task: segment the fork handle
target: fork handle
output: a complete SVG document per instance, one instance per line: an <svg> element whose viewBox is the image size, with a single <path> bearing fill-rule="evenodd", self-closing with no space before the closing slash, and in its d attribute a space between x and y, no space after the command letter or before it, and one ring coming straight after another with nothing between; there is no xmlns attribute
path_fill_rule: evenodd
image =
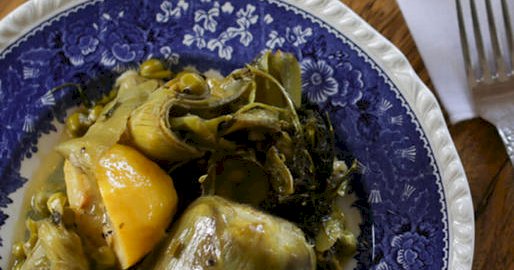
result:
<svg viewBox="0 0 514 270"><path fill-rule="evenodd" d="M514 164L514 124L512 125L499 125L497 126L498 132L503 141L504 144L508 155L513 166Z"/></svg>

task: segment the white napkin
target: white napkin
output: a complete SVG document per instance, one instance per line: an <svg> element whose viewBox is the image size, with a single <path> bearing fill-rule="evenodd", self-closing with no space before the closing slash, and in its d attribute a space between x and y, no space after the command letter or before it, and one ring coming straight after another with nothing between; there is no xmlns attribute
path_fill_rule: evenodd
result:
<svg viewBox="0 0 514 270"><path fill-rule="evenodd" d="M475 113L468 92L463 59L461 49L455 8L454 1L442 0L397 0L406 21L441 101L453 123L474 117Z"/></svg>
<svg viewBox="0 0 514 270"><path fill-rule="evenodd" d="M476 116L469 93L460 43L455 0L397 0L406 21L434 85L442 103L448 113L451 122L455 123ZM489 31L482 27L482 32L485 42L485 46L488 54L492 54L489 38ZM483 1L476 1L478 11L481 22L485 22L485 7ZM501 21L501 16L495 16L500 25L496 28L503 33L503 25ZM499 11L500 4L499 0L491 0L495 10ZM470 12L464 15L467 24L471 26ZM462 1L464 9L469 11L468 1ZM505 49L506 45L501 43L502 49Z"/></svg>

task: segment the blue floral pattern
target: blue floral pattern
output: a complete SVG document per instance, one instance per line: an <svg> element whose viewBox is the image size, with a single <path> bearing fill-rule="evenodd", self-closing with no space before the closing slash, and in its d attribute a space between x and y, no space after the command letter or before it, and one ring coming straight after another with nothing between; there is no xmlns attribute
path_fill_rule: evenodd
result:
<svg viewBox="0 0 514 270"><path fill-rule="evenodd" d="M100 42L98 38L99 33L99 29L93 25L87 25L82 20L70 25L67 31L63 33L64 44L63 51L65 55L70 61L72 65L77 66L83 65L86 62L97 61L100 57L101 48L99 48Z"/></svg>
<svg viewBox="0 0 514 270"><path fill-rule="evenodd" d="M355 159L359 161L362 172L352 187L359 198L355 205L366 218L361 227L357 256L358 269L443 269L447 266L448 240L446 211L440 176L429 145L414 115L392 82L363 51L341 34L318 19L279 0L241 1L211 0L194 1L176 0L93 0L65 12L59 17L32 31L30 37L21 40L0 54L0 151L0 231L7 217L2 209L12 202L8 196L21 187L27 180L20 175L21 162L37 152L37 142L40 137L56 131L53 120L64 121L67 109L78 103L78 95L74 89L50 92L53 87L68 83L86 84L88 98L98 98L108 91L115 77L123 71L150 57L164 57L175 72L188 65L196 66L199 70L216 69L225 74L247 63L265 49L278 49L294 53L300 61L302 70L302 81L305 97L316 104L331 117L337 137L338 155L348 161Z"/></svg>
<svg viewBox="0 0 514 270"><path fill-rule="evenodd" d="M333 77L334 70L324 61L320 60L314 61L310 59L306 59L301 62L302 80L302 88L309 100L314 103L321 103L326 101L327 97L335 95L338 91L339 86L337 81Z"/></svg>
<svg viewBox="0 0 514 270"><path fill-rule="evenodd" d="M401 265L403 269L412 270L425 269L432 265L433 261L432 253L433 249L428 239L418 234L408 232L403 234L393 237L391 244L393 248L393 253L396 253L396 262Z"/></svg>
<svg viewBox="0 0 514 270"><path fill-rule="evenodd" d="M160 8L162 12L157 13L156 16L156 21L160 23L166 23L172 18L173 18L177 19L181 17L182 13L188 9L189 5L188 3L183 0L180 0L175 7L170 1L164 1L160 6Z"/></svg>

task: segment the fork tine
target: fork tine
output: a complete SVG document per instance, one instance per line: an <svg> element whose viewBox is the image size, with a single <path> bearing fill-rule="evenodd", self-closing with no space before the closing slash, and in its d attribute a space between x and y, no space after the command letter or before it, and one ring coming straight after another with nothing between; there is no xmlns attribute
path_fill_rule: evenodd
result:
<svg viewBox="0 0 514 270"><path fill-rule="evenodd" d="M482 36L479 23L479 19L478 19L476 6L474 0L470 0L471 13L474 36L477 50L480 69L481 73L478 78L478 80L482 80L490 78L491 74L487 62L483 43Z"/></svg>
<svg viewBox="0 0 514 270"><path fill-rule="evenodd" d="M461 0L456 0L457 12L458 25L461 44L463 55L464 63L465 65L468 82L471 86L476 82L472 65L470 55L470 51L468 42L466 34L465 26L462 12Z"/></svg>
<svg viewBox="0 0 514 270"><path fill-rule="evenodd" d="M508 5L506 1L507 0L501 0L503 18L506 32L506 36L508 45L507 51L506 53L511 56L507 58L509 62L510 60L510 65L511 71L510 69L509 76L513 71L514 73L514 48L513 35L510 17Z"/></svg>
<svg viewBox="0 0 514 270"><path fill-rule="evenodd" d="M495 70L495 74L493 74L493 80L497 77L505 77L506 75L505 71L506 69L505 65L499 45L499 41L500 37L497 34L493 11L492 12L491 1L486 1L486 8L488 24L489 26L490 38L492 46L494 58L494 62L493 60Z"/></svg>

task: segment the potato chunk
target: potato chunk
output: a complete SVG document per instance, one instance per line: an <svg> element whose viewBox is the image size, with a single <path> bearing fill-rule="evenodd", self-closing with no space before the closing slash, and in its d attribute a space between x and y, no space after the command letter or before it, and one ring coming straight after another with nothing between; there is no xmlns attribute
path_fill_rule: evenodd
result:
<svg viewBox="0 0 514 270"><path fill-rule="evenodd" d="M123 269L130 267L138 261L154 247L164 235L166 229L176 211L177 203L177 195L172 180L169 175L156 164L137 151L127 146L117 144L103 154L95 169L95 173L100 191L112 228L112 235L107 235Z"/></svg>

